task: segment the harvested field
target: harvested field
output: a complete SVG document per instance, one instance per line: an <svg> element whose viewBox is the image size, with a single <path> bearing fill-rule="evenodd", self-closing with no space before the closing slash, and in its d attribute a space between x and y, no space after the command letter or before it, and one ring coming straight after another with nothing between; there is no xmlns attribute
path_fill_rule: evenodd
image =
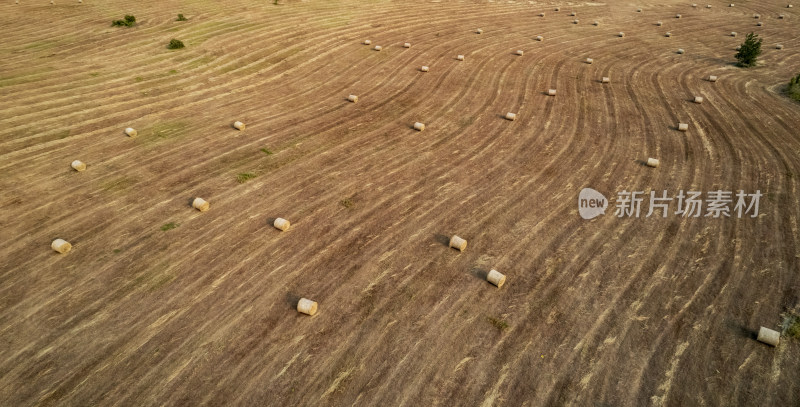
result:
<svg viewBox="0 0 800 407"><path fill-rule="evenodd" d="M800 405L800 339L784 337L774 349L755 340L760 326L780 331L786 314L800 308L800 104L780 94L800 65L797 9L775 0L694 7L682 1L573 3L352 0L263 1L151 0L20 1L0 4L0 237L0 405L188 405L272 405L693 406ZM617 191L740 190L763 193L758 217L615 217L611 205L606 215L584 221L575 203L582 188L593 188L615 199ZM733 32L756 31L765 39L759 67L735 68ZM301 297L320 305L314 317L296 311ZM492 268L508 277L500 289L486 281ZM133 27L112 27L110 22L131 13L137 19ZM463 252L448 247L455 233L470 243ZM72 244L67 254L50 248L56 238ZM196 196L211 203L207 212L191 208ZM286 232L272 226L278 216L292 221ZM69 167L76 157L91 166L81 173ZM600 26L572 23L572 11ZM183 50L165 48L173 37L185 43ZM647 157L658 157L659 168L645 167ZM688 132L677 132L676 123L690 123ZM244 132L231 127L236 120L247 124ZM754 13L768 23L755 28ZM383 47L376 53L365 39Z"/></svg>

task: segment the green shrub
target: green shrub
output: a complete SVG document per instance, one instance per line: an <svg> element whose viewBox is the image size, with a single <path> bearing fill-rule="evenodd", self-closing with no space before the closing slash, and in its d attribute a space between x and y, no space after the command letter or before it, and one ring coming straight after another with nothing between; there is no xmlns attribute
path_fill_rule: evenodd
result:
<svg viewBox="0 0 800 407"><path fill-rule="evenodd" d="M237 182L239 183L243 183L247 181L256 177L256 175L252 173L241 173L237 175Z"/></svg>
<svg viewBox="0 0 800 407"><path fill-rule="evenodd" d="M800 339L800 319L797 319L788 327L786 332L788 336L793 338Z"/></svg>
<svg viewBox="0 0 800 407"><path fill-rule="evenodd" d="M185 44L181 41L176 39L171 39L167 47L169 49L177 49L184 48Z"/></svg>
<svg viewBox="0 0 800 407"><path fill-rule="evenodd" d="M130 27L136 24L136 20L135 16L131 15L125 15L125 16L123 20L116 20L112 22L112 26L123 26Z"/></svg>
<svg viewBox="0 0 800 407"><path fill-rule="evenodd" d="M738 62L738 65L742 67L750 67L756 65L758 56L761 54L761 49L762 39L758 37L758 35L752 32L747 35L745 40L742 44L739 51L735 56Z"/></svg>
<svg viewBox="0 0 800 407"><path fill-rule="evenodd" d="M178 14L177 16L177 20L175 21L186 21L189 20L185 18L183 14Z"/></svg>
<svg viewBox="0 0 800 407"><path fill-rule="evenodd" d="M501 319L492 317L487 317L487 320L499 331L503 331L509 327L508 323L505 321Z"/></svg>
<svg viewBox="0 0 800 407"><path fill-rule="evenodd" d="M800 101L800 74L796 75L798 76L792 78L789 83L787 90L787 95L792 99Z"/></svg>

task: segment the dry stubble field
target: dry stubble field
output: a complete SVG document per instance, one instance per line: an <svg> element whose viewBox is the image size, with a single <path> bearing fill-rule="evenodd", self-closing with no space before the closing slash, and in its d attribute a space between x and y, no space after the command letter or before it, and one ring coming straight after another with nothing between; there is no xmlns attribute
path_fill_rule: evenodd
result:
<svg viewBox="0 0 800 407"><path fill-rule="evenodd" d="M779 330L783 316L800 305L799 247L800 105L781 96L780 89L800 68L800 15L781 1L712 2L712 9L677 1L580 3L452 1L303 1L274 6L271 1L56 1L7 1L0 5L0 353L0 405L588 405L592 406L793 405L800 403L800 342L790 338L774 349L752 339L760 325ZM577 195L586 186L614 196L620 190L760 190L763 194L758 218L616 218L612 213L587 221L578 216ZM764 37L763 65L746 71L733 66L734 48L750 30ZM293 310L300 296L318 300L321 311L312 318ZM482 279L492 267L509 276L500 290ZM128 13L138 17L135 28L111 28L110 22ZM71 241L73 250L62 256L48 247L56 237ZM453 233L470 241L464 253L446 247ZM292 220L292 229L282 233L270 225L275 216ZM212 203L203 214L189 206L197 195ZM185 50L165 49L171 37L185 41ZM662 160L657 170L641 165L649 156ZM89 165L83 173L68 167L77 158ZM241 133L230 126L238 119L248 124ZM122 133L129 125L140 132L135 139ZM422 133L410 128L416 120L428 125ZM690 124L688 133L675 130L678 121ZM502 119L505 112L519 113L516 122ZM361 44L367 38L383 52Z"/></svg>

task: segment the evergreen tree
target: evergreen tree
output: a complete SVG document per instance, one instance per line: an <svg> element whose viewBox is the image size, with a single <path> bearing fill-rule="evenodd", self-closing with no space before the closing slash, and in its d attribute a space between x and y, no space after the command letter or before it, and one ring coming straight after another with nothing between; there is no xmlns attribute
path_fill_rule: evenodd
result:
<svg viewBox="0 0 800 407"><path fill-rule="evenodd" d="M758 56L761 54L761 49L762 39L758 37L758 35L751 32L747 36L735 57L738 61L739 66L746 67L750 67L756 65Z"/></svg>

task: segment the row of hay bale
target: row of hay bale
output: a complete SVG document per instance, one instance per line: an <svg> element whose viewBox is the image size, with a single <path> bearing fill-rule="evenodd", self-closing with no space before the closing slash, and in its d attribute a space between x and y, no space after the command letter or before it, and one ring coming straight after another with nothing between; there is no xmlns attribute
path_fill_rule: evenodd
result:
<svg viewBox="0 0 800 407"><path fill-rule="evenodd" d="M500 288L504 284L506 280L506 276L494 269L491 269L486 276L486 280L490 283ZM454 234L449 241L449 247L457 250L462 252L466 249L467 245L467 241L464 239Z"/></svg>
<svg viewBox="0 0 800 407"><path fill-rule="evenodd" d="M412 127L418 131L423 131L425 128L425 124L420 122L415 122ZM506 119L512 121L516 120L516 114L509 112L505 116ZM358 101L358 96L354 95L349 95L348 100L354 103ZM549 89L546 93L550 96L556 96L556 89ZM524 50L518 50L513 53L519 56L524 56ZM429 66L422 66L420 69L421 72L429 72ZM601 80L602 83L610 83L610 78L604 76ZM588 64L593 64L593 58L586 58L585 62ZM457 55L456 59L460 61L464 61L464 55ZM483 33L483 29L478 29L475 31L478 35ZM535 38L539 41L543 41L543 36L538 36ZM367 45L371 44L371 40L365 40L363 43ZM406 48L411 47L409 43L403 44ZM595 22L595 26L600 23ZM544 13L539 14L543 17Z"/></svg>
<svg viewBox="0 0 800 407"><path fill-rule="evenodd" d="M296 308L298 312L308 315L313 316L317 313L319 307L318 303L310 299L302 298L297 303ZM494 285L499 288L503 286L506 280L506 276L495 269L491 269L486 276L486 281ZM449 247L462 252L466 249L468 241L454 234L449 241Z"/></svg>
<svg viewBox="0 0 800 407"><path fill-rule="evenodd" d="M71 245L63 239L55 239L51 245L54 250L60 253L66 253L71 249ZM192 202L192 207L201 212L207 212L210 208L210 203L201 197L196 197ZM276 218L273 222L274 227L282 231L287 231L290 227L291 223L287 220L282 218ZM75 164L80 162L76 160L73 164L74 169ZM85 164L82 163L85 170Z"/></svg>
<svg viewBox="0 0 800 407"><path fill-rule="evenodd" d="M71 167L76 171L81 172L87 169L86 164L79 160L74 160L71 164ZM132 138L138 136L138 131L133 128L129 127L124 129L124 133L128 136Z"/></svg>
<svg viewBox="0 0 800 407"><path fill-rule="evenodd" d="M658 159L650 157L645 163L648 167L656 168L660 165L660 161ZM684 132L688 131L689 127L688 123L679 122L676 128L679 131ZM701 96L695 96L692 100L693 103L698 104L702 104L705 99ZM707 81L712 82L716 82L718 79L718 77L714 75L710 75L707 79Z"/></svg>
<svg viewBox="0 0 800 407"><path fill-rule="evenodd" d="M418 131L425 131L425 124L420 122L415 122L412 127ZM517 113L508 112L504 117L506 120L515 121L517 117ZM684 131L688 130L688 124L679 123L678 128L680 131ZM358 101L358 96L350 94L347 99L354 103ZM554 96L558 93L556 89L549 89L546 93L549 96ZM694 103L699 104L703 102L703 97L697 96L693 99ZM606 84L611 82L609 77L601 77L600 83ZM711 75L707 80L711 82L716 82L717 76ZM591 58L586 58L584 63L593 64L593 59ZM422 71L426 73L429 67L423 66ZM684 49L679 49L678 52L680 54L684 53ZM518 53L522 53L522 51L517 51ZM460 54L459 57L463 57ZM458 58L462 60L464 59Z"/></svg>

